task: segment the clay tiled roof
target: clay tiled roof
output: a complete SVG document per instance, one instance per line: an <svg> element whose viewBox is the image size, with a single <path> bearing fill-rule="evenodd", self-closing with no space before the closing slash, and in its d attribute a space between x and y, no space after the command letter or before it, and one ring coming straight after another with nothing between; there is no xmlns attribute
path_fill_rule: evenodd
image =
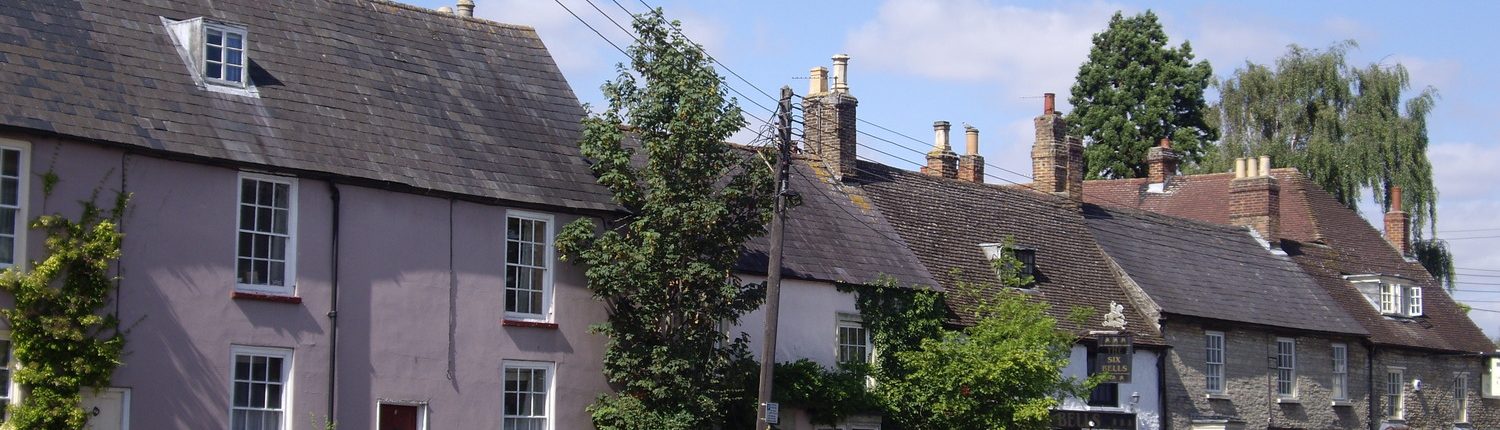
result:
<svg viewBox="0 0 1500 430"><path fill-rule="evenodd" d="M1163 344L1154 321L1148 321L1129 302L1075 205L1055 197L1026 190L932 177L862 160L858 165L859 176L854 180L941 284L948 287L960 282L995 285L998 280L979 243L1001 243L1012 237L1018 246L1035 248L1036 283L1032 295L1050 305L1050 310L1062 327L1074 330L1100 330L1103 316L1111 302L1127 305L1127 329L1135 334L1138 343ZM1081 327L1066 319L1073 308L1095 309L1094 316ZM960 308L967 304L960 301L954 305Z"/></svg>
<svg viewBox="0 0 1500 430"><path fill-rule="evenodd" d="M1198 222L1142 211L1085 204L1084 216L1103 250L1161 309L1162 313L1329 333L1363 335L1367 332L1330 296L1314 286L1314 280L1303 272L1291 258L1276 254L1262 246L1246 229Z"/></svg>
<svg viewBox="0 0 1500 430"><path fill-rule="evenodd" d="M381 0L220 0L214 1L12 0L0 8L0 127L89 139L143 151L239 165L334 175L428 192L578 209L615 210L608 191L598 185L576 149L583 110L534 29L445 14ZM258 91L258 97L209 91L197 84L162 21L198 18L242 25L248 30L248 75Z"/></svg>
<svg viewBox="0 0 1500 430"><path fill-rule="evenodd" d="M1295 169L1273 169L1272 173L1280 183L1281 245L1293 260L1370 333L1371 340L1377 344L1445 351L1479 352L1493 350L1494 346L1477 326L1461 312L1449 294L1419 264L1407 261L1358 213L1344 206ZM1150 192L1144 179L1085 181L1084 196L1086 201L1105 206L1134 208L1216 224L1228 224L1228 188L1232 174L1172 176L1162 192ZM1371 303L1344 279L1343 275L1377 273L1407 278L1423 289L1424 316L1415 318L1383 317Z"/></svg>

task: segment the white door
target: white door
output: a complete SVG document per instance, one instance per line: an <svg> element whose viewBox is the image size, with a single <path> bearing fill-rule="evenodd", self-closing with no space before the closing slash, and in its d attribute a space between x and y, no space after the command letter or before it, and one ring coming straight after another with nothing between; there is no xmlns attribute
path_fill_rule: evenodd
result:
<svg viewBox="0 0 1500 430"><path fill-rule="evenodd" d="M111 388L100 389L96 392L86 387L83 391L82 408L90 416L84 430L128 430L129 388Z"/></svg>

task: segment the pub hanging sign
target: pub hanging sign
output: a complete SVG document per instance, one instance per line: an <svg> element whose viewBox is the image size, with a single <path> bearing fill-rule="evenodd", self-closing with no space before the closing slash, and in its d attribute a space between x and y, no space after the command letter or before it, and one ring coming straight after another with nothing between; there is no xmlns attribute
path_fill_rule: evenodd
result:
<svg viewBox="0 0 1500 430"><path fill-rule="evenodd" d="M1131 383L1132 363L1131 358L1133 354L1132 339L1130 333L1097 335L1098 345L1096 357L1096 363L1098 363L1098 373L1105 375L1105 383Z"/></svg>

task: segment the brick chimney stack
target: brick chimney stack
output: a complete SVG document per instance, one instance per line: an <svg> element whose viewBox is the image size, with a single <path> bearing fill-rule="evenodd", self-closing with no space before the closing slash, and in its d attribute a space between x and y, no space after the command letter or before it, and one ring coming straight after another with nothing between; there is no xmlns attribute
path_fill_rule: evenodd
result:
<svg viewBox="0 0 1500 430"><path fill-rule="evenodd" d="M1270 175L1270 157L1264 155L1258 159L1253 157L1236 159L1235 166L1235 176L1229 185L1229 201L1230 223L1234 225L1251 227L1273 248L1279 248L1279 188L1278 181Z"/></svg>
<svg viewBox="0 0 1500 430"><path fill-rule="evenodd" d="M1389 201L1391 209L1385 214L1384 221L1385 236L1388 242L1404 256L1410 255L1410 226L1409 215L1402 210L1402 188L1398 186L1393 186L1390 191Z"/></svg>
<svg viewBox="0 0 1500 430"><path fill-rule="evenodd" d="M946 121L935 121L933 126L935 135L934 147L926 154L927 165L921 168L922 174L953 179L958 177L958 157L951 148L949 140L950 128L950 123Z"/></svg>
<svg viewBox="0 0 1500 430"><path fill-rule="evenodd" d="M1180 160L1180 156L1171 149L1171 141L1167 138L1163 138L1157 147L1150 148L1147 158L1149 183L1162 183L1166 182L1167 178L1176 174Z"/></svg>
<svg viewBox="0 0 1500 430"><path fill-rule="evenodd" d="M828 90L828 70L822 67L813 68L809 93L803 98L805 151L820 159L834 177L840 180L856 176L856 112L857 100L848 93L847 76L848 55L833 55L833 91Z"/></svg>
<svg viewBox="0 0 1500 430"><path fill-rule="evenodd" d="M1080 139L1066 135L1067 125L1061 114L1055 110L1055 95L1047 92L1044 96L1044 111L1042 115L1035 118L1036 140L1032 150L1034 187L1038 191L1062 195L1071 199L1081 201L1083 176L1083 147Z"/></svg>
<svg viewBox="0 0 1500 430"><path fill-rule="evenodd" d="M984 183L984 159L979 153L979 130L974 127L966 125L966 153L959 158L958 167L958 178L962 180L978 183Z"/></svg>

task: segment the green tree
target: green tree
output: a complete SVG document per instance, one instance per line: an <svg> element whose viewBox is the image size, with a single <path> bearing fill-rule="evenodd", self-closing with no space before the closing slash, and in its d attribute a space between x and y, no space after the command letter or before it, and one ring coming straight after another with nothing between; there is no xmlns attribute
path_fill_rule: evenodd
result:
<svg viewBox="0 0 1500 430"><path fill-rule="evenodd" d="M1213 112L1223 138L1194 171L1225 172L1236 157L1270 155L1278 166L1295 167L1349 208L1356 209L1363 189L1372 189L1375 201L1389 210L1392 187L1402 187L1402 207L1412 215L1413 251L1429 272L1453 285L1451 258L1443 242L1423 240L1424 228L1435 234L1437 192L1432 179L1432 167L1426 155L1428 143L1426 119L1437 99L1437 90L1430 86L1411 93L1409 74L1401 64L1370 64L1360 68L1348 65L1347 52L1358 45L1348 40L1319 51L1294 45L1272 66L1248 63L1218 85L1221 97Z"/></svg>
<svg viewBox="0 0 1500 430"><path fill-rule="evenodd" d="M773 181L763 156L732 148L723 141L746 124L735 101L727 97L725 81L715 73L701 47L681 37L679 22L668 22L660 9L636 16L633 25L639 40L628 49L629 65L617 65L618 77L602 86L609 108L584 120L581 152L593 161L593 171L630 215L602 229L587 218L569 224L557 238L561 256L586 267L587 284L596 298L607 303L609 321L594 328L609 338L603 361L606 375L619 393L602 397L589 409L599 429L702 429L721 424L727 415L753 406L753 395L746 395L745 373L754 371L744 336L726 340L720 324L732 323L764 301L764 285L743 283L731 271L747 240L764 234L772 209Z"/></svg>
<svg viewBox="0 0 1500 430"><path fill-rule="evenodd" d="M111 210L99 208L92 198L82 201L83 211L76 221L58 214L42 215L30 223L31 229L45 233L46 258L32 263L30 271L18 264L0 272L0 287L14 298L14 307L0 311L9 322L15 357L21 365L14 373L15 380L26 393L19 404L10 406L4 429L74 430L83 428L89 416L81 407L83 389L106 387L119 364L124 342L115 314L99 313L109 301L116 286L109 269L121 256L122 233L118 229L129 195L119 193ZM43 194L49 196L58 179L51 171L43 175Z"/></svg>
<svg viewBox="0 0 1500 430"><path fill-rule="evenodd" d="M958 316L975 323L958 331L947 331L920 341L917 348L898 348L896 352L880 351L882 355L890 355L894 365L884 364L875 392L885 406L887 416L907 428L916 430L957 429L1048 429L1051 411L1064 396L1082 397L1098 382L1062 376L1076 337L1058 328L1055 320L1047 315L1047 306L1014 289L1031 285L1032 278L1021 274L1019 262L1009 252L1001 252L1003 257L993 262L1003 288L982 284L959 283L948 293L964 298L965 308Z"/></svg>
<svg viewBox="0 0 1500 430"><path fill-rule="evenodd" d="M1185 41L1177 48L1167 47L1168 39L1155 14L1148 11L1126 19L1119 11L1112 17L1106 30L1093 36L1093 44L1088 59L1079 69L1070 100L1074 110L1067 116L1071 134L1084 137L1087 178L1143 178L1147 173L1146 157L1148 150L1164 137L1170 137L1176 150L1190 163L1201 155L1203 146L1217 138L1217 133L1206 121L1205 89L1213 83L1211 66L1205 61L1195 62L1190 44Z"/></svg>

